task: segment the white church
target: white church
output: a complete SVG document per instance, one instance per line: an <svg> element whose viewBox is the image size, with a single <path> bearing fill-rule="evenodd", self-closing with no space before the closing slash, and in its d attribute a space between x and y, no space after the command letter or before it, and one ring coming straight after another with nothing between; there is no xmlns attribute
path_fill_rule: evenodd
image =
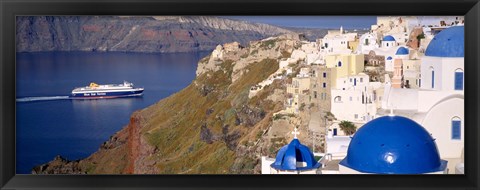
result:
<svg viewBox="0 0 480 190"><path fill-rule="evenodd" d="M421 64L421 85L420 89L415 89L393 88L391 82L385 85L384 97L382 104L382 108L386 110L390 109L394 109L396 114L407 116L426 128L436 141L442 159L448 160L448 173L453 173L459 167L463 167L464 145L464 72L464 26L453 26L442 31L435 36L427 48Z"/></svg>

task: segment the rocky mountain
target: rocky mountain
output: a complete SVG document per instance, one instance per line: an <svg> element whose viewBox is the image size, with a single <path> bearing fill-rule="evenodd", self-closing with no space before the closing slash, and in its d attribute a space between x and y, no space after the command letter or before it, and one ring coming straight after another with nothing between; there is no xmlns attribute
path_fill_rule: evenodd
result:
<svg viewBox="0 0 480 190"><path fill-rule="evenodd" d="M235 41L245 46L251 41L286 33L293 33L289 30L265 24L252 23L210 16L158 16L152 17L124 16L28 16L17 16L16 42L17 52L54 51L112 51L135 52L185 52L213 50L217 45Z"/></svg>
<svg viewBox="0 0 480 190"><path fill-rule="evenodd" d="M31 173L38 174L59 174L63 173L92 174L194 174L202 173L231 174L260 173L260 155L268 155L274 157L278 149L287 142L288 134L281 136L269 137L268 132L272 126L274 113L284 109L285 96L275 96L281 91L285 91L288 78L276 80L271 85L266 86L253 97L249 97L250 89L276 72L279 67L279 60L290 57L293 50L301 46L301 41L299 35L289 34L251 42L245 48L236 42L217 46L211 54L199 61L196 79L188 86L182 90L144 109L133 113L128 124L100 147L98 151L83 160L69 161L59 157L50 162L35 168ZM300 67L294 67L294 72L298 72Z"/></svg>

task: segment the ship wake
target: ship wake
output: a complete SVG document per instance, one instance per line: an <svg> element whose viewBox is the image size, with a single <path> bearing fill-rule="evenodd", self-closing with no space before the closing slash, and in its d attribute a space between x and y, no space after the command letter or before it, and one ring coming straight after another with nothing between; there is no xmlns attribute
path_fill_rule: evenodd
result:
<svg viewBox="0 0 480 190"><path fill-rule="evenodd" d="M28 97L18 98L17 97L16 102L24 102L41 101L45 101L60 100L64 100L72 98L69 96L45 96L43 97Z"/></svg>

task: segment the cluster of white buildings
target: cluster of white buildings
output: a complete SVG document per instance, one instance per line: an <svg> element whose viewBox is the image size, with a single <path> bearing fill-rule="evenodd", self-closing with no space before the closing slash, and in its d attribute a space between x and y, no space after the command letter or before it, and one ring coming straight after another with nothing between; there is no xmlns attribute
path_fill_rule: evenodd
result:
<svg viewBox="0 0 480 190"><path fill-rule="evenodd" d="M298 106L304 103L315 102L325 112L330 112L336 119L327 125L324 137L325 146L323 153L313 153L295 137L292 142L279 150L276 159L262 157L262 173L350 174L369 173L396 174L447 174L463 173L464 137L464 36L463 17L412 17L378 17L376 25L372 25L371 31L360 36L356 33L345 33L342 28L336 31L331 31L322 39L304 44L292 57L281 62L281 68L291 68L287 65L301 62L305 65L286 88L291 97L288 101L286 112L298 114ZM364 56L372 52L385 57L385 82L373 82L368 74L365 74L365 61ZM357 131L353 136L345 136L338 125L342 121L349 121L355 124ZM321 158L313 162L313 154Z"/></svg>

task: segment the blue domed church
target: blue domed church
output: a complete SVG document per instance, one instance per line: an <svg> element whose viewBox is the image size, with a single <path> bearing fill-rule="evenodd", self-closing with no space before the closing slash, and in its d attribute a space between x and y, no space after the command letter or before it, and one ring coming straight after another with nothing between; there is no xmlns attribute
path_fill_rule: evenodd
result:
<svg viewBox="0 0 480 190"><path fill-rule="evenodd" d="M270 170L270 174L316 174L316 170L322 165L316 161L313 154L308 147L300 143L296 136L298 133L295 127L295 131L291 133L295 135L292 141L288 144L284 146L279 150L277 154L274 162L270 165L271 169Z"/></svg>
<svg viewBox="0 0 480 190"><path fill-rule="evenodd" d="M437 90L449 90L453 91L458 90L463 90L464 55L464 26L454 26L442 31L433 38L425 51L425 57L422 59L421 74L423 78L421 85L422 89Z"/></svg>
<svg viewBox="0 0 480 190"><path fill-rule="evenodd" d="M414 121L405 117L390 115L377 118L369 122L359 129L352 138L348 149L347 156L339 163L339 174L361 174L365 173L382 174L441 174L446 173L447 161L441 159L436 145L435 141L425 128Z"/></svg>
<svg viewBox="0 0 480 190"><path fill-rule="evenodd" d="M383 48L387 48L396 47L397 45L397 43L394 37L390 35L386 35L388 36L383 37L382 42L382 46Z"/></svg>

